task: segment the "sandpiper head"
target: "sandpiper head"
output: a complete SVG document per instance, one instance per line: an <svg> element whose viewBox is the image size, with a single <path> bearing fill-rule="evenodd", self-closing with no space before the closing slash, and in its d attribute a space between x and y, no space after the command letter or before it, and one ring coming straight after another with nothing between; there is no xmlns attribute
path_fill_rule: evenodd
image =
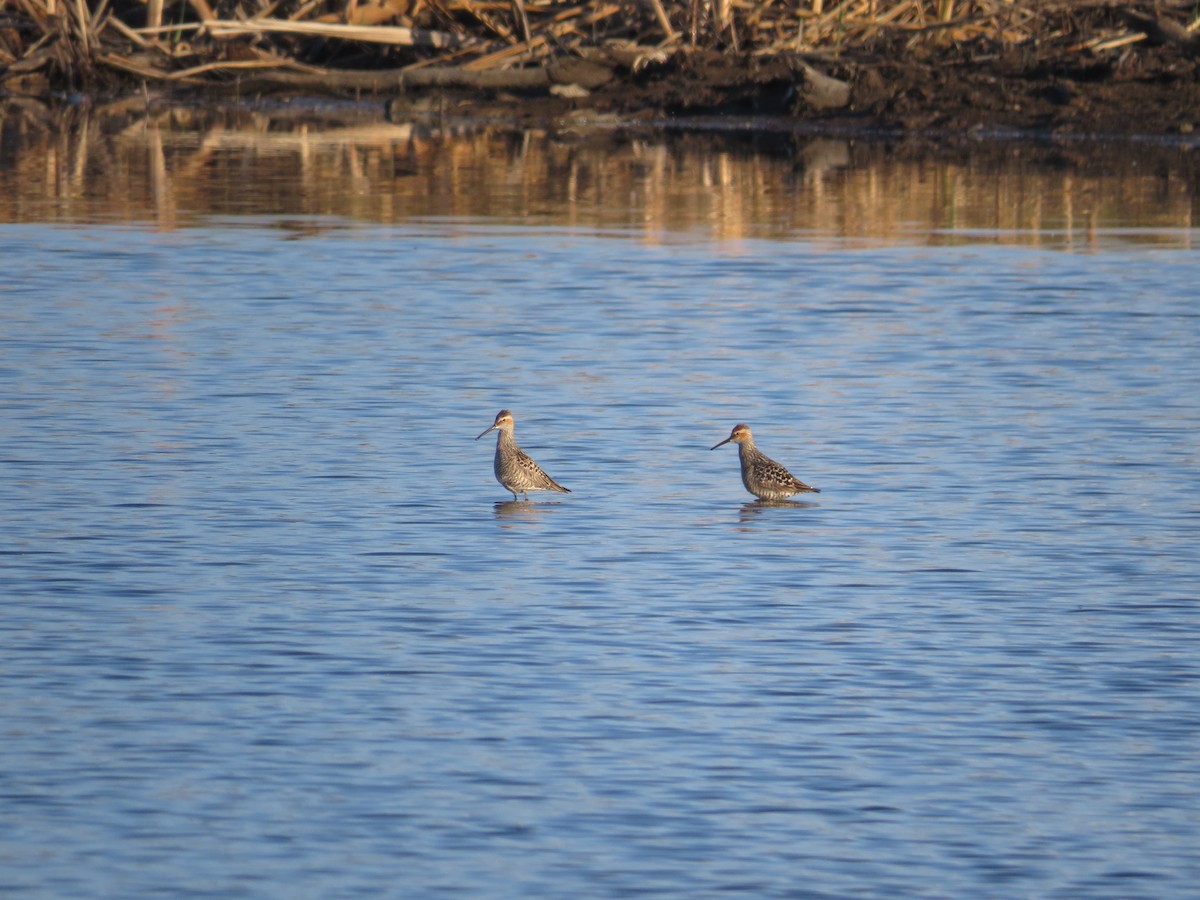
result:
<svg viewBox="0 0 1200 900"><path fill-rule="evenodd" d="M493 424L478 435L476 439L477 440L492 431L498 429L511 428L515 422L512 415L509 410L504 409L499 412L496 416Z"/></svg>
<svg viewBox="0 0 1200 900"><path fill-rule="evenodd" d="M731 442L740 444L752 441L751 429L746 424L738 424L734 426L729 437L710 448L710 450L714 450L723 445Z"/></svg>

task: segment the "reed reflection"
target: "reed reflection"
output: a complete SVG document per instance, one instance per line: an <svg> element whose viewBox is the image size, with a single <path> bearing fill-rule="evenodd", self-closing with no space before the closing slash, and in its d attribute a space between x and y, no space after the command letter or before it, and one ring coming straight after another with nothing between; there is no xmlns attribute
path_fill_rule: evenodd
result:
<svg viewBox="0 0 1200 900"><path fill-rule="evenodd" d="M144 109L142 104L77 109L62 117L24 101L4 109L6 127L0 134L0 221L105 221L145 222L169 230L219 216L274 216L297 222L405 223L433 218L610 230L657 242L679 232L701 232L720 240L824 236L906 244L973 241L982 230L1001 242L1087 248L1119 219L1123 232L1112 239L1190 247L1197 209L1191 160L1185 147L979 143L949 151L913 140L885 143L779 133L744 134L582 129L573 125L524 130L432 116L407 122L389 121L379 108L361 104L348 111L280 106L270 109Z"/></svg>

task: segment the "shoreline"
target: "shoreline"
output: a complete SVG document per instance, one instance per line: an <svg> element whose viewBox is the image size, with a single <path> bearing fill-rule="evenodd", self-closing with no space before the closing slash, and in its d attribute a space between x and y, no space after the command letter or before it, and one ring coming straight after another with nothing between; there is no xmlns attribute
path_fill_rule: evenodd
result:
<svg viewBox="0 0 1200 900"><path fill-rule="evenodd" d="M642 124L695 122L697 128L750 120L782 130L882 136L937 135L1031 139L1159 139L1190 146L1200 129L1200 37L1188 30L1190 10L1152 2L1113 4L1100 0L1064 2L1054 17L1037 5L1014 5L1004 20L972 13L973 4L893 0L891 24L863 19L831 45L797 48L801 37L773 45L765 26L738 46L735 18L723 32L710 22L706 40L688 44L677 35L653 45L646 24L610 17L603 33L569 40L535 17L561 6L530 7L524 40L488 41L482 27L459 27L453 49L407 46L365 51L382 33L406 32L411 43L418 30L383 26L355 29L353 42L339 30L315 43L300 35L351 26L273 19L267 35L265 18L245 23L250 36L216 20L189 25L192 43L161 44L159 29L136 29L109 16L74 33L59 21L55 40L34 43L35 23L5 32L9 62L0 59L0 103L5 117L28 102L49 108L129 102L198 104L265 103L298 96L337 101L375 99L390 116L435 114L506 120L515 126L582 125L590 119ZM816 36L823 3L804 0L799 34ZM660 30L695 6L655 3ZM959 15L943 22L931 20L934 8ZM899 28L899 12L914 14L923 18ZM597 6L586 4L571 14L600 16ZM773 15L774 7L748 8L759 16ZM1020 30L1013 23L1017 11L1026 15Z"/></svg>

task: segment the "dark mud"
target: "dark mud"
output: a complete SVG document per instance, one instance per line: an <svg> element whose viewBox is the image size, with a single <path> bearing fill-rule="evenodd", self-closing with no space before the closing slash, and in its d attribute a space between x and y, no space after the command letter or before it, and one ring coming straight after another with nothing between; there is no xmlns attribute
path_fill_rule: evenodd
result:
<svg viewBox="0 0 1200 900"><path fill-rule="evenodd" d="M1009 49L986 56L953 48L915 58L876 52L835 60L808 59L806 64L849 85L849 103L840 109L809 108L797 86L800 76L788 61L744 59L710 51L679 55L664 65L636 75L621 75L579 97L565 98L541 92L437 94L436 101L444 110L537 123L551 118L584 121L602 116L654 120L769 117L808 131L945 132L980 135L1017 133L1035 136L1158 136L1189 141L1200 122L1200 63L1181 48L1170 46L1144 46L1114 58L1096 58L1077 53ZM413 93L392 99L393 114L402 115L407 106L429 108L430 95Z"/></svg>
<svg viewBox="0 0 1200 900"><path fill-rule="evenodd" d="M742 55L723 49L676 53L663 64L647 66L636 74L616 71L612 80L573 100L534 96L458 97L495 114L525 116L609 114L662 118L753 116L782 117L802 129L1045 135L1146 136L1174 137L1187 144L1200 124L1200 38L1178 24L1120 4L1065 10L1048 33L1021 41L915 39L899 30L828 53L790 57ZM848 85L848 102L830 109L808 102L803 87L805 67Z"/></svg>
<svg viewBox="0 0 1200 900"><path fill-rule="evenodd" d="M103 85L66 90L40 75L0 77L0 102L6 122L30 104L102 105L123 102L272 105L302 97L373 104L395 121L428 114L505 121L517 126L582 127L587 124L694 123L712 128L738 123L809 132L1048 136L1053 138L1127 136L1158 138L1190 147L1200 139L1200 40L1175 20L1159 20L1117 4L1066 11L1047 35L1018 41L915 38L907 31L880 32L874 39L822 53L757 55L724 48L676 49L664 58L643 65L597 68L565 48L548 65L568 75L530 89L438 88L372 91L318 82L298 88L255 75L184 88L168 81L108 80ZM838 103L812 102L812 78L829 79L845 93ZM572 64L585 71L577 83L569 77Z"/></svg>

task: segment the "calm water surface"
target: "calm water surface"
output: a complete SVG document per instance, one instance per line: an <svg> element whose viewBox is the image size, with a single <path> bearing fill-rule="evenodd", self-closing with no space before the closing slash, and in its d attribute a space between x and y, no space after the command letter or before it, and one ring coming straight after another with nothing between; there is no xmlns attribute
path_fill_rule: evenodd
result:
<svg viewBox="0 0 1200 900"><path fill-rule="evenodd" d="M343 216L252 216L199 217L180 229L72 219L0 224L0 577L0 893L10 897L333 896L1192 897L1200 880L1199 329L1192 230L1124 231L1118 212L1081 247L1058 231L908 229L900 242L800 233L727 238L702 223L658 233L557 222L511 225L512 216L370 222ZM514 411L520 443L572 492L515 504L491 476L492 438L472 440L503 406ZM747 502L732 446L707 451L744 420L763 449L823 492L784 506Z"/></svg>

